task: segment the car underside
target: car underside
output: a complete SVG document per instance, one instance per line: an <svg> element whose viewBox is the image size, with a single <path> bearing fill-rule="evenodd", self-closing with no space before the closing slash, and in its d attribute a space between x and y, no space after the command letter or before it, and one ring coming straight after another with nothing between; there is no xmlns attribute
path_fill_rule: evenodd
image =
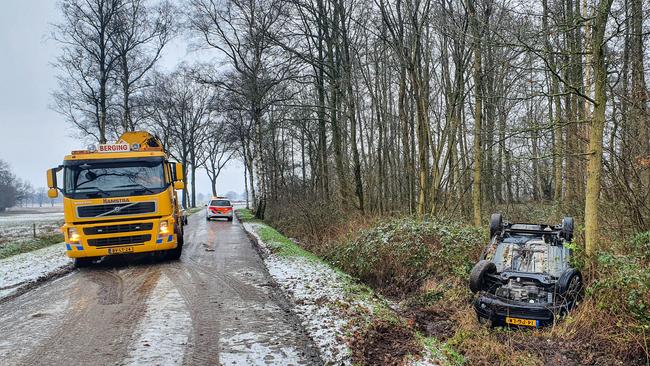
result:
<svg viewBox="0 0 650 366"><path fill-rule="evenodd" d="M573 222L572 218L565 218L562 225L553 226L538 224L504 224L499 213L492 216L490 227L491 239L480 260L474 267L470 276L470 289L477 294L474 305L479 320L494 325L507 325L540 326L552 323L557 317L572 309L580 299L582 292L582 275L568 263L572 251L565 245L572 238Z"/></svg>

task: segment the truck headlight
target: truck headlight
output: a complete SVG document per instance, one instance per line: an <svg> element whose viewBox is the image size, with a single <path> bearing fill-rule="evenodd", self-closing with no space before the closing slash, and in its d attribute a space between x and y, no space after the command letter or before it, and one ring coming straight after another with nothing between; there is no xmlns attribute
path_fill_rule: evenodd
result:
<svg viewBox="0 0 650 366"><path fill-rule="evenodd" d="M80 239L80 236L76 228L75 227L71 227L67 229L68 233L68 239L70 243L79 243Z"/></svg>
<svg viewBox="0 0 650 366"><path fill-rule="evenodd" d="M167 221L160 221L159 226L159 234L168 234L169 232L169 226Z"/></svg>

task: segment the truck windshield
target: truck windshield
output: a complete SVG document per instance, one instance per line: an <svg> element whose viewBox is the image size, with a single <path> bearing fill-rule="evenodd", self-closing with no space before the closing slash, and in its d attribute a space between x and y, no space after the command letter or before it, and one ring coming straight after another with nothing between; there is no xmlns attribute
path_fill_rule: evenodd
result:
<svg viewBox="0 0 650 366"><path fill-rule="evenodd" d="M71 198L114 197L159 193L167 188L162 160L157 160L95 161L84 161L66 165L64 173L64 193Z"/></svg>

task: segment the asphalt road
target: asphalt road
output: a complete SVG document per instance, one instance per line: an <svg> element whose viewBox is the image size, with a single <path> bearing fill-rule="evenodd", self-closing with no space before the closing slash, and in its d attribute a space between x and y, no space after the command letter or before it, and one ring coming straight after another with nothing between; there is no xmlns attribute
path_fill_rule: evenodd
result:
<svg viewBox="0 0 650 366"><path fill-rule="evenodd" d="M75 271L69 275L46 283L19 297L0 303L0 365L280 365L317 365L322 363L313 343L307 336L285 300L274 286L259 256L238 222L216 221L207 222L201 212L191 216L185 231L185 245L181 260L176 262L157 262L149 257L139 258L112 257L90 268Z"/></svg>

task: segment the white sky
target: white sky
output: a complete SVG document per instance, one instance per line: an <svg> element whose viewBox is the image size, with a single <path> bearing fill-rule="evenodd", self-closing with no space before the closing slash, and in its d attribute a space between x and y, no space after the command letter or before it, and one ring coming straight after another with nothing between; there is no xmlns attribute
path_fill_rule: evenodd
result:
<svg viewBox="0 0 650 366"><path fill-rule="evenodd" d="M51 93L56 87L56 71L51 65L58 54L58 44L49 38L52 28L51 24L56 22L60 17L54 0L2 0L0 14L0 159L7 161L17 176L32 183L35 188L46 185L45 178L46 169L59 165L66 154L75 149L83 148L88 145L82 140L74 137L75 132L63 117L49 108L52 103ZM231 161L219 178L217 186L219 195L229 191L244 192L243 167L239 161ZM178 63L184 61L190 64L199 57L195 53L187 51L187 40L180 36L166 51L161 67L168 69L172 68ZM200 170L197 179L197 192L211 193L210 184L204 171Z"/></svg>

